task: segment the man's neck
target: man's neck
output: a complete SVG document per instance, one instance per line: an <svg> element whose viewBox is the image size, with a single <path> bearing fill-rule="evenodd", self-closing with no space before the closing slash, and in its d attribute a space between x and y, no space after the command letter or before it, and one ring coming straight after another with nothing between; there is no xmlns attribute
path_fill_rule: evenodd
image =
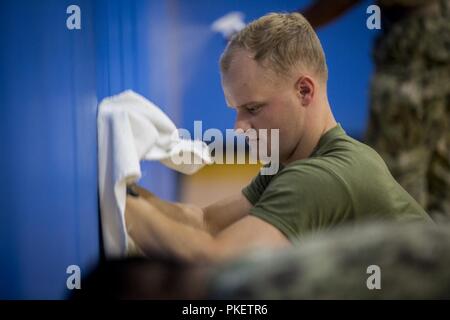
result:
<svg viewBox="0 0 450 320"><path fill-rule="evenodd" d="M305 128L305 133L299 141L296 147L293 152L286 161L283 161L283 165L286 165L294 161L309 158L318 144L321 138L326 132L335 127L337 123L329 107L325 120L319 125L313 126L309 128Z"/></svg>

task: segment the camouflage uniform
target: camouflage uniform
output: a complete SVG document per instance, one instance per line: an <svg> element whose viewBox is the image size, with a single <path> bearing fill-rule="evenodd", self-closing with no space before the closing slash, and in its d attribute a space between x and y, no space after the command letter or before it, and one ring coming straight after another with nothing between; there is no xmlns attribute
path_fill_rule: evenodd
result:
<svg viewBox="0 0 450 320"><path fill-rule="evenodd" d="M401 225L367 224L351 230L347 228L325 232L303 241L301 245L278 252L260 251L215 269L210 282L209 297L216 299L450 299L450 229L443 225L423 225L415 224ZM366 282L373 283L371 277L375 273L366 269L372 265L377 265L380 269L380 289L369 289Z"/></svg>
<svg viewBox="0 0 450 320"><path fill-rule="evenodd" d="M395 178L427 211L437 221L450 218L450 0L426 1L414 1L384 0L379 2L381 9L382 30L374 49L374 56L376 71L372 81L370 119L367 135L367 142L379 152L385 160ZM427 5L414 9L408 8L407 4L427 3Z"/></svg>

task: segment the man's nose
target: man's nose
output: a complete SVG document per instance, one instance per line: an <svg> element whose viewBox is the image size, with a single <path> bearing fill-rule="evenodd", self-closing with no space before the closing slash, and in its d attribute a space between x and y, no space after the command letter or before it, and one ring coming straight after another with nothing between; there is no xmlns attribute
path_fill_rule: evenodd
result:
<svg viewBox="0 0 450 320"><path fill-rule="evenodd" d="M252 127L249 121L242 116L239 115L239 113L236 117L234 128L234 130L236 130L240 129L244 131L245 132Z"/></svg>

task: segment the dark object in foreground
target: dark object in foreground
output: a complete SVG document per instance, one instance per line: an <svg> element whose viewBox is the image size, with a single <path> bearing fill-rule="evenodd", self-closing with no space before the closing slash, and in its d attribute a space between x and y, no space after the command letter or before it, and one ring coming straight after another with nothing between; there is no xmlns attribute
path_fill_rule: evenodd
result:
<svg viewBox="0 0 450 320"><path fill-rule="evenodd" d="M277 252L262 250L220 265L196 265L162 256L106 262L100 265L82 284L82 288L73 298L154 299L450 299L450 225L398 224L388 224L372 223L372 224L341 228L313 236L302 241L296 246ZM371 289L367 288L367 281L371 274L367 271L370 265L378 266L380 271L381 289Z"/></svg>
<svg viewBox="0 0 450 320"><path fill-rule="evenodd" d="M203 280L200 274L207 268L199 265L194 267L186 262L157 254L145 258L137 257L119 260L110 260L101 262L93 272L89 276L82 280L81 290L76 290L70 298L75 300L86 299L124 299L128 300L147 299L193 299L205 296L204 287L200 282Z"/></svg>

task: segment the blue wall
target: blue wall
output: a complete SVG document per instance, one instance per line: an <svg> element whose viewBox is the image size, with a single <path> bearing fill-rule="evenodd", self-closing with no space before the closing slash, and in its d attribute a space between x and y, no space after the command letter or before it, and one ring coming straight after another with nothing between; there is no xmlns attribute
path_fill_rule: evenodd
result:
<svg viewBox="0 0 450 320"><path fill-rule="evenodd" d="M177 113L169 97L168 82L164 75L154 77L161 65L159 61L165 47L150 51L150 45L166 38L164 33L156 33L152 25L163 19L167 9L163 2L133 1L63 1L59 0L31 1L1 1L0 14L0 122L1 160L0 181L0 299L23 298L43 299L66 297L66 267L72 264L80 265L83 276L100 258L100 242L97 186L97 131L96 124L97 104L102 98L130 88L143 94L162 106L167 106L165 111L174 118ZM164 198L174 199L176 195L176 176L158 164L144 165L144 184ZM66 7L76 3L81 9L81 30L67 30L66 25ZM150 41L137 41L138 37Z"/></svg>
<svg viewBox="0 0 450 320"><path fill-rule="evenodd" d="M90 2L82 1L84 19L83 30L79 32L69 31L66 27L66 8L70 3L63 1L46 1L44 6L41 1L3 1L0 10L0 40L1 46L0 69L1 168L0 241L0 298L49 298L62 297L64 293L67 265L76 264L86 270L99 256L99 244L97 194L96 117L95 52L92 19L93 9Z"/></svg>
<svg viewBox="0 0 450 320"><path fill-rule="evenodd" d="M180 105L175 102L176 95L172 93L170 78L167 71L170 67L170 61L167 53L170 42L168 42L170 31L168 27L169 17L169 7L166 1L128 0L99 0L91 2L95 3L95 28L97 56L96 55L98 95L99 102L104 97L116 94L127 89L132 89L148 98L162 108L177 125L179 125ZM177 193L176 183L177 175L159 163L147 163L142 163L142 178L140 183L151 190L164 199L175 200Z"/></svg>

